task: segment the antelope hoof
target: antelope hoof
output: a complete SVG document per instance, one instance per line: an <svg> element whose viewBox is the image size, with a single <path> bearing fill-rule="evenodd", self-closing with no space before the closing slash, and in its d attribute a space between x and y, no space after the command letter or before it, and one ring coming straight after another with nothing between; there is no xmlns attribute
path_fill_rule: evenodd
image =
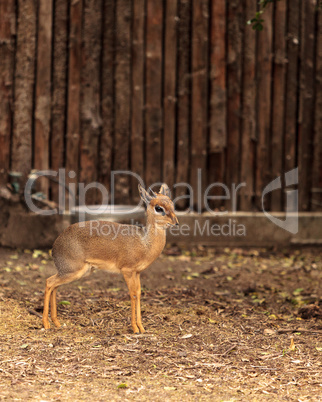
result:
<svg viewBox="0 0 322 402"><path fill-rule="evenodd" d="M53 320L54 325L58 328L62 327L61 326L60 322L56 319L57 320Z"/></svg>
<svg viewBox="0 0 322 402"><path fill-rule="evenodd" d="M43 322L43 325L45 329L50 329L50 325L48 321L47 322Z"/></svg>

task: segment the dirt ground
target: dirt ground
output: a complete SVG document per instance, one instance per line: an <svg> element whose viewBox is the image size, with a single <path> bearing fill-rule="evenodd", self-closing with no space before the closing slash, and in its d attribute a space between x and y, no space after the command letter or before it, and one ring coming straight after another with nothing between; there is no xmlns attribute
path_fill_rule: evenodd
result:
<svg viewBox="0 0 322 402"><path fill-rule="evenodd" d="M142 300L143 323L147 332L142 335L132 335L130 323L130 303L125 283L120 276L97 271L90 276L59 289L58 315L62 324L60 329L42 330L41 318L45 279L56 271L48 251L0 249L0 399L14 401L26 400L41 401L116 401L120 400L161 401L294 401L322 401L322 266L321 249L297 249L277 251L262 249L190 249L167 248L164 253L142 276L143 295Z"/></svg>

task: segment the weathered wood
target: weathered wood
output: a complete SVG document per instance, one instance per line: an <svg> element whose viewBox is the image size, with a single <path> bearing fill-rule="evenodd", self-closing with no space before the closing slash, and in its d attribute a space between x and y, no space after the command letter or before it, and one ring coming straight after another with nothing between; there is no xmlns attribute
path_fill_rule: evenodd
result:
<svg viewBox="0 0 322 402"><path fill-rule="evenodd" d="M190 29L191 19L191 0L179 0L178 11L179 16L178 29L178 68L178 77L177 90L178 94L177 111L177 153L176 158L177 162L176 171L176 183L187 183L189 179L190 154L189 150L190 146L190 140L189 136L190 130L190 112L191 78L191 64L190 53L191 33ZM186 191L185 187L178 187L175 192L177 197L181 197L185 195ZM187 204L183 198L176 203L176 207L184 208Z"/></svg>
<svg viewBox="0 0 322 402"><path fill-rule="evenodd" d="M298 76L300 31L299 33L300 22L299 18L300 12L300 0L293 0L288 2L287 31L287 70L286 83L285 106L285 125L284 156L284 172L288 171L296 167L296 141L297 131L298 101Z"/></svg>
<svg viewBox="0 0 322 402"><path fill-rule="evenodd" d="M227 143L227 114L226 71L226 2L210 2L210 5L210 73L210 111L209 122L210 126L209 131L209 163L208 168L209 170L208 183L220 182L224 183L224 172L225 150ZM208 203L213 207L220 207L223 202L219 201ZM221 194L212 194L216 196Z"/></svg>
<svg viewBox="0 0 322 402"><path fill-rule="evenodd" d="M210 185L214 183L220 183L225 184L225 152L224 151L220 152L213 152L208 155L207 171L206 186ZM209 199L207 199L207 208L216 211L224 210L224 201L222 198L214 199L216 200L209 198L215 196L218 197L223 197L225 194L223 188L218 185L211 189L207 195Z"/></svg>
<svg viewBox="0 0 322 402"><path fill-rule="evenodd" d="M37 9L37 2L33 0L18 0L18 23L17 28L16 51L15 76L13 129L11 166L13 170L21 172L26 177L29 173L32 167L32 143L33 121L33 108L35 73L35 55Z"/></svg>
<svg viewBox="0 0 322 402"><path fill-rule="evenodd" d="M134 0L133 5L132 49L132 61L131 65L132 69L131 98L132 99L131 106L131 171L137 174L142 178L144 178L144 65L144 31L145 9L145 0ZM140 197L138 191L138 180L132 177L131 180L131 199L136 203L140 201Z"/></svg>
<svg viewBox="0 0 322 402"><path fill-rule="evenodd" d="M301 211L306 211L310 210L310 201L312 182L312 153L314 121L314 82L315 36L315 17L316 1L303 1L301 14L302 18L301 31L301 59L300 82L300 99L299 122L298 145L299 184L299 207Z"/></svg>
<svg viewBox="0 0 322 402"><path fill-rule="evenodd" d="M285 89L286 67L286 16L287 4L283 1L278 1L275 6L274 15L274 53L272 77L273 77L272 111L271 151L271 178L280 177L283 173L283 152L285 113ZM279 190L276 190L271 193L271 211L283 211L283 204L282 189Z"/></svg>
<svg viewBox="0 0 322 402"><path fill-rule="evenodd" d="M0 14L1 18L0 31L0 94L1 92L0 101L0 186L8 182L8 174L10 166L10 148L12 125L13 95L14 66L16 25L15 0L0 1Z"/></svg>
<svg viewBox="0 0 322 402"><path fill-rule="evenodd" d="M81 58L82 32L82 0L70 2L69 52L68 77L67 124L66 147L66 165L67 173L75 172L76 174L75 180L78 180L79 154L80 128L80 101L81 81L80 83L82 62Z"/></svg>
<svg viewBox="0 0 322 402"><path fill-rule="evenodd" d="M99 164L100 168L99 175L99 180L110 192L110 184L112 164L113 139L114 125L114 53L115 43L114 39L115 21L115 0L104 0L103 15L103 35L101 77L101 95L102 101L101 105L102 123L102 130L99 147L100 148L99 157Z"/></svg>
<svg viewBox="0 0 322 402"><path fill-rule="evenodd" d="M322 210L322 133L321 10L316 9L317 0L281 0L267 6L264 15L263 32L254 31L244 23L254 16L259 0L234 0L227 2L203 0L72 0L6 0L0 3L1 22L0 29L0 184L6 183L9 169L21 171L26 176L33 167L57 170L65 165L68 171L73 170L77 176L69 182L81 181L86 183L98 180L110 190L111 170L132 170L143 178L147 185L162 181L192 184L194 191L194 207L201 209L203 190L211 183L222 182L229 186L243 182L247 185L238 191L238 209L246 210L261 209L262 190L268 182L299 165L300 210ZM137 180L128 176L115 176L117 202L138 202ZM285 210L285 188L266 196L266 209ZM231 209L231 202L211 201L211 208ZM50 184L52 199L58 200L58 185ZM99 191L88 196L87 202L100 202ZM176 197L188 193L186 186L176 188ZM202 169L202 188L198 187L198 169ZM42 190L48 195L48 181L43 181ZM181 209L187 207L187 200L175 204ZM222 191L218 187L208 195L221 195Z"/></svg>
<svg viewBox="0 0 322 402"><path fill-rule="evenodd" d="M84 9L82 37L83 37L82 59L81 88L81 129L80 152L80 182L87 184L97 181L98 157L98 145L101 126L100 103L100 73L101 51L101 28L102 4L101 0L84 0ZM97 196L95 189L91 189L86 196L86 203L92 204L96 202Z"/></svg>
<svg viewBox="0 0 322 402"><path fill-rule="evenodd" d="M240 147L241 110L241 95L242 51L242 44L243 30L245 25L242 5L240 1L233 0L227 3L228 11L227 30L228 28L227 39L227 88L228 92L227 97L227 144L226 175L225 184L230 188L232 184L239 185ZM232 206L231 199L226 202L227 210L231 210Z"/></svg>
<svg viewBox="0 0 322 402"><path fill-rule="evenodd" d="M316 33L317 42L316 49L316 62L315 85L314 83L315 91L315 102L314 141L314 153L312 173L312 196L311 207L313 211L322 211L322 9L319 9L317 22L318 22Z"/></svg>
<svg viewBox="0 0 322 402"><path fill-rule="evenodd" d="M255 156L256 132L256 118L255 114L256 108L256 85L255 81L256 61L256 33L248 25L244 31L243 62L242 87L242 111L241 134L241 157L240 182L246 185L240 189L240 209L244 211L251 211L253 208L253 202L255 190L254 185ZM245 7L245 20L249 20L255 15L257 3L257 0L246 0Z"/></svg>
<svg viewBox="0 0 322 402"><path fill-rule="evenodd" d="M211 43L210 44L210 81L211 85L210 102L210 152L222 152L227 145L226 108L226 39L226 2L216 1L212 3L211 10L211 21L210 25L211 29L210 36Z"/></svg>
<svg viewBox="0 0 322 402"><path fill-rule="evenodd" d="M270 143L271 121L271 95L272 53L272 8L268 7L263 17L265 29L258 33L257 50L257 107L257 136L256 175L256 204L258 209L262 209L262 192L271 179L270 166ZM268 194L265 198L265 209L269 208L270 198Z"/></svg>
<svg viewBox="0 0 322 402"><path fill-rule="evenodd" d="M53 47L52 95L51 128L51 169L57 170L64 167L64 147L66 116L66 92L67 72L68 50L67 44L68 42L68 2L65 0L55 0L54 5ZM51 199L58 202L58 186L55 184L51 184Z"/></svg>
<svg viewBox="0 0 322 402"><path fill-rule="evenodd" d="M115 134L113 170L128 170L130 166L129 159L130 121L130 106L131 102L130 89L131 85L130 81L131 45L131 0L118 0L116 3L116 53L115 76ZM129 175L117 175L115 182L115 199L117 203L127 204L130 202L129 197Z"/></svg>
<svg viewBox="0 0 322 402"><path fill-rule="evenodd" d="M162 177L161 150L162 114L162 55L163 33L163 0L147 0L146 37L146 94L145 117L145 127L146 137L145 146L146 160L145 179L148 186L156 182L160 182Z"/></svg>
<svg viewBox="0 0 322 402"><path fill-rule="evenodd" d="M167 183L171 189L173 185L175 176L175 146L176 124L176 82L177 62L176 58L177 50L177 12L178 4L177 0L167 0L166 4L165 27L165 38L164 61L164 94L163 105L164 111L163 154L163 181Z"/></svg>
<svg viewBox="0 0 322 402"><path fill-rule="evenodd" d="M208 123L208 51L209 5L208 0L196 0L193 2L192 25L192 89L191 112L191 160L190 181L194 194L194 205L199 212L203 207L203 200L198 199L196 195L205 189L206 172L207 162L207 145ZM198 183L198 170L202 175L201 183Z"/></svg>
<svg viewBox="0 0 322 402"><path fill-rule="evenodd" d="M53 4L52 0L39 0L38 19L37 46L37 59L36 82L35 113L34 152L34 167L39 170L49 170L49 149L51 109L51 71L52 49L52 10ZM39 181L39 189L48 199L49 191L49 181L42 177Z"/></svg>

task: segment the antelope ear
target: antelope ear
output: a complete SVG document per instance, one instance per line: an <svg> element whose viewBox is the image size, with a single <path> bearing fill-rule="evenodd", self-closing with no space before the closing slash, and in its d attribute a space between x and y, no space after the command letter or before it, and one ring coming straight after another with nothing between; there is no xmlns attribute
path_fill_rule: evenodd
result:
<svg viewBox="0 0 322 402"><path fill-rule="evenodd" d="M153 196L151 196L139 183L138 187L141 199L147 204L149 204L153 198L156 198Z"/></svg>
<svg viewBox="0 0 322 402"><path fill-rule="evenodd" d="M171 193L169 188L167 184L163 183L160 189L159 193L164 195L170 197Z"/></svg>

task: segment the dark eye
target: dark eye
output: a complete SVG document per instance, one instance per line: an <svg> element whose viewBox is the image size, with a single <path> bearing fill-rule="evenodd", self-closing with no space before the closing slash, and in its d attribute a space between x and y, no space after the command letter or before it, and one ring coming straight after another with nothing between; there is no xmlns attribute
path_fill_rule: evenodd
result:
<svg viewBox="0 0 322 402"><path fill-rule="evenodd" d="M164 213L164 209L161 207L157 205L155 207L155 211L158 213Z"/></svg>

